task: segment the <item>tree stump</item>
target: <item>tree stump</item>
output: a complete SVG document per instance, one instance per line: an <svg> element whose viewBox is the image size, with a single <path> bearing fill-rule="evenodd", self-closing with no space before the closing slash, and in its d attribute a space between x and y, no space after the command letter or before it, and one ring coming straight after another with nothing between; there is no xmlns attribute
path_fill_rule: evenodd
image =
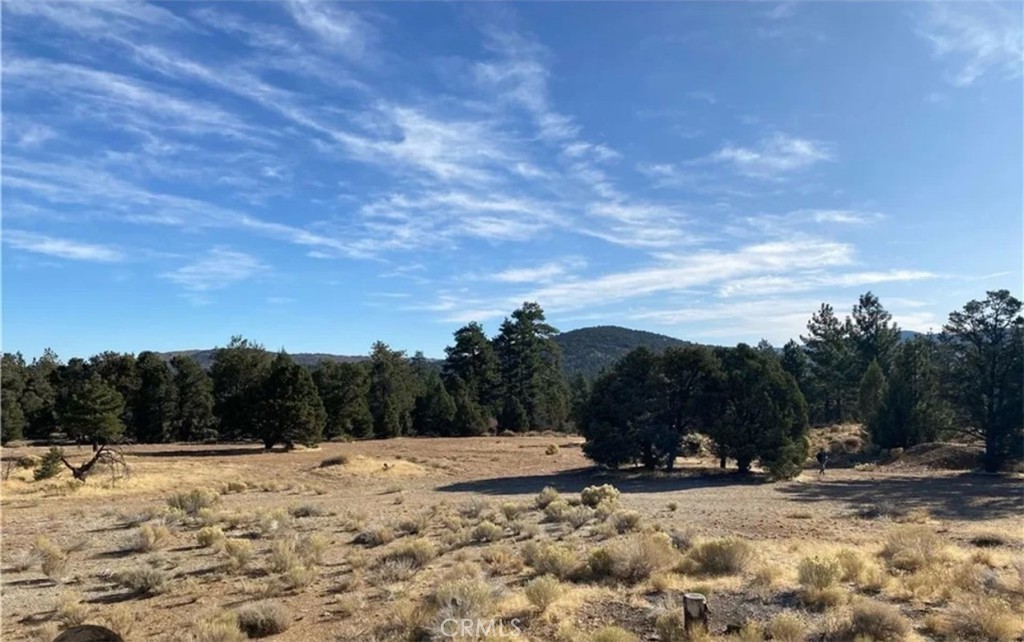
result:
<svg viewBox="0 0 1024 642"><path fill-rule="evenodd" d="M684 617L684 627L687 632L691 631L697 628L706 632L709 628L709 612L706 595L696 593L685 593L683 597Z"/></svg>

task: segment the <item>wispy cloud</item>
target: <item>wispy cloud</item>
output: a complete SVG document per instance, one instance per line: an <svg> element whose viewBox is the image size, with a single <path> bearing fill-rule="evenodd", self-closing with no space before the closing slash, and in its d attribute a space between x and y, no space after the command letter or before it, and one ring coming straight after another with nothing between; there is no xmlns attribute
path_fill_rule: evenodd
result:
<svg viewBox="0 0 1024 642"><path fill-rule="evenodd" d="M948 61L952 68L948 76L949 82L956 86L969 86L987 73L1007 78L1019 78L1024 64L1024 32L1020 3L978 2L962 3L930 2L924 11L917 28L919 34L930 42L935 57Z"/></svg>
<svg viewBox="0 0 1024 642"><path fill-rule="evenodd" d="M125 258L123 252L108 246L49 236L26 231L5 229L2 234L4 243L16 249L68 260L108 263L121 261Z"/></svg>
<svg viewBox="0 0 1024 642"><path fill-rule="evenodd" d="M191 292L201 293L221 289L268 271L268 266L252 255L222 247L217 247L208 251L206 255L189 264L161 275L162 277L171 281Z"/></svg>
<svg viewBox="0 0 1024 642"><path fill-rule="evenodd" d="M769 178L806 168L834 158L829 146L819 141L795 137L780 133L760 141L757 146L749 147L726 145L708 157L709 161L726 165L747 176Z"/></svg>
<svg viewBox="0 0 1024 642"><path fill-rule="evenodd" d="M314 35L329 48L339 51L351 58L359 58L365 55L370 44L375 37L375 30L355 12L341 8L341 4L310 0L290 0L286 5L296 23Z"/></svg>
<svg viewBox="0 0 1024 642"><path fill-rule="evenodd" d="M720 296L727 297L754 295L764 295L808 291L829 288L845 288L871 286L884 283L916 281L937 278L938 275L929 272L916 270L890 270L884 271L841 273L825 273L814 271L786 276L762 276L731 281L723 285L718 291Z"/></svg>
<svg viewBox="0 0 1024 642"><path fill-rule="evenodd" d="M586 265L586 261L578 257L574 257L565 260L549 262L531 267L510 268L498 272L490 276L491 280L507 283L548 283L558 278L564 278L573 271Z"/></svg>

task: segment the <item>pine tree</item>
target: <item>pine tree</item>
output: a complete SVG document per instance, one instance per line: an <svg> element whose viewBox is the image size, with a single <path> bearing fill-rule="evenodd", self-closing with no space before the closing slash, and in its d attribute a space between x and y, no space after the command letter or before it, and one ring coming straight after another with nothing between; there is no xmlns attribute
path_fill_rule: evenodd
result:
<svg viewBox="0 0 1024 642"><path fill-rule="evenodd" d="M892 316L881 304L877 296L869 291L859 297L858 303L853 307L850 335L855 353L856 367L854 374L859 378L867 369L872 361L877 361L882 370L883 374L889 371L900 339L900 327L892 322Z"/></svg>
<svg viewBox="0 0 1024 642"><path fill-rule="evenodd" d="M171 366L174 370L173 381L176 403L171 424L174 438L181 441L209 440L217 437L217 422L213 412L214 403L212 379L195 359L185 356L174 356L171 361Z"/></svg>
<svg viewBox="0 0 1024 642"><path fill-rule="evenodd" d="M71 437L77 440L90 442L94 445L114 442L120 439L124 432L125 428L121 419L124 405L124 398L97 374L91 374L87 379L71 381L71 386L58 405L57 412L60 427Z"/></svg>
<svg viewBox="0 0 1024 642"><path fill-rule="evenodd" d="M233 336L227 347L215 349L210 375L213 381L214 411L220 422L220 438L227 440L234 440L256 437L255 428L259 420L258 411L261 390L268 375L272 358L262 345L248 341L240 336Z"/></svg>
<svg viewBox="0 0 1024 642"><path fill-rule="evenodd" d="M421 393L417 398L415 402L413 417L413 429L416 434L437 436L453 434L451 424L456 412L456 406L452 398L448 393L439 375L433 371L432 376L428 376Z"/></svg>
<svg viewBox="0 0 1024 642"><path fill-rule="evenodd" d="M137 396L140 386L140 380L138 375L136 358L133 354L110 351L105 351L91 357L88 361L90 372L98 375L109 385L120 394L124 401L124 405L121 416L121 420L125 427L125 433L129 438L140 440L134 416Z"/></svg>
<svg viewBox="0 0 1024 642"><path fill-rule="evenodd" d="M415 403L416 383L403 351L392 351L384 342L376 342L373 346L369 362L369 407L373 422L373 436L379 438L395 437L410 433L412 428L412 413Z"/></svg>
<svg viewBox="0 0 1024 642"><path fill-rule="evenodd" d="M489 421L486 414L477 403L469 387L457 377L450 379L451 395L455 408L455 413L451 422L451 433L460 436L476 436L485 434L488 429Z"/></svg>
<svg viewBox="0 0 1024 642"><path fill-rule="evenodd" d="M327 414L325 435L329 440L345 436L358 437L370 437L373 432L373 419L368 406L369 382L366 369L362 364L322 361L313 373L313 377Z"/></svg>
<svg viewBox="0 0 1024 642"><path fill-rule="evenodd" d="M135 425L134 434L137 441L145 443L160 443L170 440L176 402L176 393L171 372L165 361L155 353L146 351L139 354L135 366L139 384L134 400L133 420Z"/></svg>
<svg viewBox="0 0 1024 642"><path fill-rule="evenodd" d="M886 388L886 379L877 360L872 360L860 382L859 391L858 416L863 423L868 424L872 421L885 396Z"/></svg>
<svg viewBox="0 0 1024 642"><path fill-rule="evenodd" d="M780 363L784 371L791 375L804 395L809 407L814 405L814 399L813 394L815 390L811 380L810 365L804 348L792 339L783 346Z"/></svg>
<svg viewBox="0 0 1024 642"><path fill-rule="evenodd" d="M522 404L516 396L506 396L497 420L499 431L526 432L530 427L530 422L526 411Z"/></svg>
<svg viewBox="0 0 1024 642"><path fill-rule="evenodd" d="M720 348L716 352L722 364L723 374L719 411L708 432L720 457L734 458L741 473L749 471L753 461L758 460L775 478L787 478L797 475L807 456L807 411L804 399L792 377L783 371L777 361L762 354L743 343L733 349Z"/></svg>
<svg viewBox="0 0 1024 642"><path fill-rule="evenodd" d="M454 345L445 348L446 358L443 365L443 377L447 386L455 378L460 379L467 388L467 392L475 404L489 414L497 415L501 406L501 381L495 349L484 333L482 326L474 321L454 332Z"/></svg>
<svg viewBox="0 0 1024 642"><path fill-rule="evenodd" d="M311 375L307 369L297 364L284 352L280 352L273 360L269 374L263 382L258 421L260 438L267 450L281 442L290 448L297 443L313 447L321 441L326 420L326 414Z"/></svg>
<svg viewBox="0 0 1024 642"><path fill-rule="evenodd" d="M944 343L949 356L949 390L963 425L960 431L983 440L985 444L984 468L990 471L998 470L1007 460L1024 458L1024 414L1021 410L1024 405L1024 319L1021 315L1021 302L1006 290L988 291L986 299L969 301L961 311L952 312L944 329Z"/></svg>
<svg viewBox="0 0 1024 642"><path fill-rule="evenodd" d="M932 358L934 346L928 339L919 338L903 344L897 352L882 402L868 425L873 443L883 448L908 447L922 443L933 441L949 428L949 410L941 398L938 373Z"/></svg>
<svg viewBox="0 0 1024 642"><path fill-rule="evenodd" d="M40 358L34 360L26 369L24 387L20 400L26 423L25 436L32 438L46 438L56 430L56 409L57 392L53 384L58 378L59 357L48 347Z"/></svg>
<svg viewBox="0 0 1024 642"><path fill-rule="evenodd" d="M710 424L716 414L722 375L719 362L710 350L701 346L668 347L658 359L659 385L663 387L664 415L659 422L667 431L661 439L660 449L664 454L667 469L671 470L681 447L682 438L691 433L704 431ZM776 360L774 350L768 352L758 349L766 359Z"/></svg>
<svg viewBox="0 0 1024 642"><path fill-rule="evenodd" d="M508 398L514 398L524 410L531 428L562 428L568 413L568 393L560 365L560 350L553 337L559 332L546 322L543 310L537 303L526 302L502 323L499 334L494 341L495 352L498 358L505 398L502 413L507 420L512 418L504 412L511 407Z"/></svg>
<svg viewBox="0 0 1024 642"><path fill-rule="evenodd" d="M25 390L26 366L21 354L4 353L0 367L0 391L0 445L23 438L26 423L25 414L22 407L22 399Z"/></svg>
<svg viewBox="0 0 1024 642"><path fill-rule="evenodd" d="M809 335L801 336L809 362L817 399L821 401L820 417L826 422L840 422L846 419L849 413L849 408L855 382L851 382L850 376L853 366L853 354L850 341L851 323L848 319L843 323L835 316L832 306L823 303L820 310L814 314L807 325Z"/></svg>

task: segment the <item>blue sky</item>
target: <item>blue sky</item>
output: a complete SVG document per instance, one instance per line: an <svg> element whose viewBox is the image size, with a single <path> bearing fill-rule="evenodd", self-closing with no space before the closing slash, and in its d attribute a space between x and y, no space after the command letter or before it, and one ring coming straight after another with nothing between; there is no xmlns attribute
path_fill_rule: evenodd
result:
<svg viewBox="0 0 1024 642"><path fill-rule="evenodd" d="M359 354L377 339L439 357L453 330L472 319L494 332L501 318L525 300L537 300L560 330L612 323L717 344L794 338L823 300L846 313L860 292L875 291L905 329L939 328L949 311L995 287L1020 293L1022 232L1022 5L1018 3L562 3L552 4L132 3L12 1L3 2L3 348L35 355L49 345L64 357L106 350L181 349L220 345L239 332L274 349Z"/></svg>

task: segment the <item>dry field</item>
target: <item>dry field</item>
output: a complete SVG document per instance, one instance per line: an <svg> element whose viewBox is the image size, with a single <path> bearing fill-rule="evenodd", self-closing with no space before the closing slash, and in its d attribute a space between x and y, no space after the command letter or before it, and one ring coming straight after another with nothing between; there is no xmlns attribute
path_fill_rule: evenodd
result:
<svg viewBox="0 0 1024 642"><path fill-rule="evenodd" d="M131 640L233 641L271 634L273 640L403 640L492 639L613 642L684 639L679 620L681 593L694 590L709 595L713 638L738 642L835 640L1015 640L1024 632L1024 497L1020 478L999 478L901 465L834 469L821 479L810 470L793 482L769 484L715 471L713 462L686 462L674 475L596 474L580 453L580 440L561 436L412 439L323 445L320 449L265 453L255 446L138 446L130 448L131 478L112 485L100 472L81 487L67 475L33 483L31 470L18 468L2 486L2 640L52 640L60 629L80 622L104 624ZM494 620L490 635L445 637L438 629L445 618ZM41 454L44 449L5 449L4 459ZM75 458L86 459L89 449L70 449Z"/></svg>

